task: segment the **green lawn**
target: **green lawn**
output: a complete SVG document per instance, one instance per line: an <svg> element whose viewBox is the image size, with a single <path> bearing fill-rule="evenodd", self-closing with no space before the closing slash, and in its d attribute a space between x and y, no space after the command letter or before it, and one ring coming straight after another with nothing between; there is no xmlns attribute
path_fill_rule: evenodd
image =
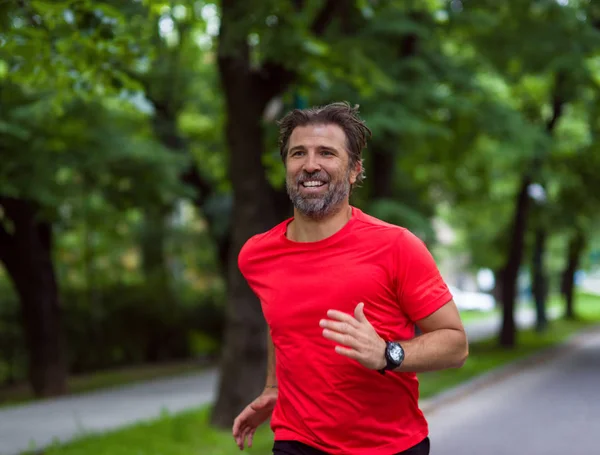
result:
<svg viewBox="0 0 600 455"><path fill-rule="evenodd" d="M231 455L239 453L229 431L217 431L208 427L208 409L204 408L172 416L166 415L155 421L137 425L103 435L91 436L84 436L78 440L63 446L57 446L43 452L46 455L129 455L133 453L138 455ZM427 398L466 380L471 379L513 360L518 359L559 343L571 335L585 328L600 323L600 297L581 294L578 299L577 308L580 318L576 321L558 320L551 322L547 334L539 335L532 331L524 331L518 335L519 348L512 350L503 350L498 348L495 339L474 343L470 347L470 357L462 369L428 373L419 375L420 379L422 397ZM272 444L272 435L268 427L264 427L256 434L254 447L245 452L251 454L269 454Z"/></svg>
<svg viewBox="0 0 600 455"><path fill-rule="evenodd" d="M501 313L499 309L494 309L490 311L463 310L459 311L463 324L466 324L474 322L493 318L498 317Z"/></svg>

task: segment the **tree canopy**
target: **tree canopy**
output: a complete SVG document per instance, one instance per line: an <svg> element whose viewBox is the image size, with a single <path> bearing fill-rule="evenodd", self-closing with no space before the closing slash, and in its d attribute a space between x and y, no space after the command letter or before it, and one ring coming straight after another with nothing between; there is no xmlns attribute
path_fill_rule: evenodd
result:
<svg viewBox="0 0 600 455"><path fill-rule="evenodd" d="M22 313L23 338L27 341L29 379L39 396L64 393L67 370L82 366L69 358L68 313L81 304L89 314L111 313L108 287L142 283L158 319L201 300L196 293L213 291L224 324L220 329L222 378L212 422L223 426L263 386L265 326L259 304L237 269L237 254L247 239L291 215L277 143L277 119L290 109L342 100L358 105L374 135L364 155L368 178L351 202L378 217L413 230L434 249L438 243L437 222L451 226L457 240L447 250L468 257L467 272L487 268L494 270L505 318L500 343L510 347L516 343L513 312L519 276L530 269L542 310L545 286L572 290L573 275L594 245L600 202L596 189L600 163L597 147L600 74L600 5L590 0L482 1L264 0L259 2L182 0L160 1L26 0L0 3L0 257ZM159 341L142 348L149 359L160 357ZM76 289L88 296L74 304L69 297ZM128 356L116 348L115 360Z"/></svg>

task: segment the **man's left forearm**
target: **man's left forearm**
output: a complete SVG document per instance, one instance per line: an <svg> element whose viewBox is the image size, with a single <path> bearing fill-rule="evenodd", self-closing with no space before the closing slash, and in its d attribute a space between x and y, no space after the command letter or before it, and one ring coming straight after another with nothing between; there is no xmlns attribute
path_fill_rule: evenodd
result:
<svg viewBox="0 0 600 455"><path fill-rule="evenodd" d="M439 329L419 336L410 340L400 341L405 356L401 366L393 371L403 372L421 372L441 370L451 368L458 368L462 366L468 356L468 343L466 335L463 330L453 329Z"/></svg>

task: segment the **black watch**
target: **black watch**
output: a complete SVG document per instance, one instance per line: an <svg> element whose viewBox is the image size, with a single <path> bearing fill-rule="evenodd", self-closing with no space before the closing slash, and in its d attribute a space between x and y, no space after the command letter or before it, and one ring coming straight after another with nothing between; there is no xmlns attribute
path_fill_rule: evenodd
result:
<svg viewBox="0 0 600 455"><path fill-rule="evenodd" d="M399 367L402 363L405 355L402 347L399 343L395 342L386 341L385 358L387 363L385 367L378 371L382 374L389 370L393 370Z"/></svg>

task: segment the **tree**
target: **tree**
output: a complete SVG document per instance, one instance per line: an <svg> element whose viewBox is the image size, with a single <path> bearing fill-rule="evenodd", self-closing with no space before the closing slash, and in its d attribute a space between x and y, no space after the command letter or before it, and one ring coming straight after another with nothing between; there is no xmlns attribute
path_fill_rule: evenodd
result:
<svg viewBox="0 0 600 455"><path fill-rule="evenodd" d="M466 25L470 19L478 18L470 26L470 38L481 56L489 61L504 78L517 86L520 81L526 82L531 76L552 77L553 81L553 93L543 109L551 111L544 123L546 134L551 133L564 111L565 105L572 99L571 95L586 78L586 59L597 49L598 35L592 23L582 11L587 7L578 3L565 5L549 1L526 4L519 2L505 2L501 4L481 1L475 8L456 14L456 19ZM503 303L503 322L499 340L501 346L512 347L516 342L516 330L514 318L517 279L522 261L530 206L529 190L538 177L538 171L545 164L549 140L537 144L533 154L525 167L515 198L513 219L511 223L508 253L501 270L501 295ZM526 43L553 42L552 46L542 49L522 45L524 39ZM538 254L543 248L545 234L541 231L538 243ZM531 107L526 101L520 106L528 119L532 118L526 111ZM565 73L574 78L563 82ZM569 35L569 40L562 39Z"/></svg>
<svg viewBox="0 0 600 455"><path fill-rule="evenodd" d="M229 154L228 173L231 180L233 193L232 232L228 274L228 293L225 340L222 356L219 392L211 420L216 426L229 427L235 416L262 389L266 367L266 335L264 321L259 303L237 268L237 256L242 246L250 237L275 225L289 209L286 194L271 187L262 161L265 150L265 136L262 121L267 105L275 98L283 95L295 80L304 62L298 57L306 54L305 40L309 43L326 32L334 19L342 22L351 18L354 6L352 1L327 1L316 12L302 1L286 2L264 2L258 5L236 0L224 0L221 4L221 23L218 48L218 65L221 83L225 98L226 118L226 138ZM259 43L250 44L252 36Z"/></svg>
<svg viewBox="0 0 600 455"><path fill-rule="evenodd" d="M1 6L5 9L4 47L0 56L0 91L2 106L0 110L0 183L0 256L20 297L25 331L28 343L30 380L35 393L41 397L65 393L67 372L61 326L60 297L53 260L53 222L58 219L60 206L79 179L90 178L90 186L104 183L107 194L112 192L110 176L118 180L136 167L140 171L155 170L167 187L173 182L168 177L174 162L167 164L152 146L146 149L146 161L137 159L134 144L139 136L132 137L128 144L108 145L107 141L123 139L123 134L112 136L106 130L95 136L101 125L93 122L116 105L132 112L129 98L120 90L132 86L125 75L114 71L119 60L134 59L136 55L125 39L123 17L106 3L61 5L39 3L18 2ZM82 109L82 101L97 101L101 93L106 104L90 105L90 110ZM159 197L169 198L173 193L161 184ZM127 201L132 194L124 190L119 196L121 201Z"/></svg>
<svg viewBox="0 0 600 455"><path fill-rule="evenodd" d="M550 221L552 225L566 234L565 252L560 283L560 289L565 301L565 309L564 316L568 319L575 319L575 274L582 264L583 254L590 243L594 230L599 221L598 212L600 201L597 192L589 191L596 185L598 172L600 172L600 159L597 140L600 125L598 121L598 84L587 91L583 101L578 104L574 116L581 124L573 123L570 130L557 132L565 137L563 149L553 157L551 166L555 171L559 184ZM587 125L588 129L582 136L580 128L582 124Z"/></svg>

